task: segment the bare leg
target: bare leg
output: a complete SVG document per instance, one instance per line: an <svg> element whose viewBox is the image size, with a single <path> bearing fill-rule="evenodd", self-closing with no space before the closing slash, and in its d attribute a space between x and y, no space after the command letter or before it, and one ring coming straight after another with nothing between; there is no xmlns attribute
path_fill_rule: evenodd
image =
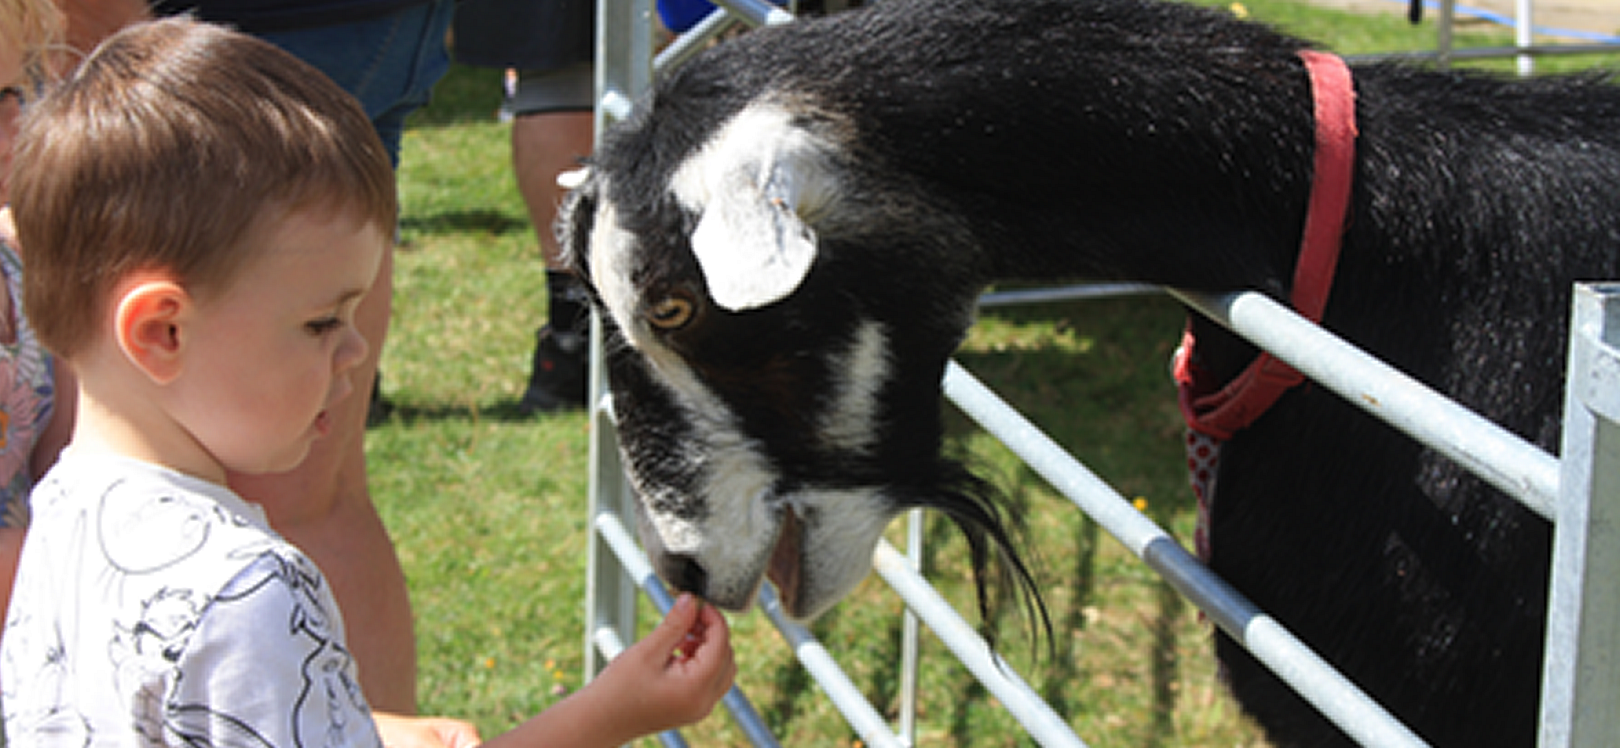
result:
<svg viewBox="0 0 1620 748"><path fill-rule="evenodd" d="M352 373L356 390L332 414L333 429L329 437L318 442L304 463L289 473L260 476L230 475L230 485L241 495L264 506L274 529L309 555L322 570L341 606L349 647L358 662L362 689L373 709L401 714L416 712L416 655L413 618L404 574L390 538L369 496L364 445L369 389L373 384L388 326L392 295L392 251L386 255L375 286L357 311L356 323L371 346L368 360Z"/></svg>
<svg viewBox="0 0 1620 748"><path fill-rule="evenodd" d="M512 148L515 177L538 236L547 271L548 322L538 331L529 384L519 404L520 412L528 413L578 407L584 404L586 388L585 329L589 305L585 294L564 270L553 226L564 191L556 184L558 173L577 167L580 159L592 150L593 117L589 110L520 114L512 125Z"/></svg>
<svg viewBox="0 0 1620 748"><path fill-rule="evenodd" d="M593 144L593 116L589 111L530 114L517 117L512 126L512 151L517 183L540 241L547 269L562 269L558 258L560 251L553 229L558 207L565 191L557 185L557 174L580 166L580 160L591 152Z"/></svg>

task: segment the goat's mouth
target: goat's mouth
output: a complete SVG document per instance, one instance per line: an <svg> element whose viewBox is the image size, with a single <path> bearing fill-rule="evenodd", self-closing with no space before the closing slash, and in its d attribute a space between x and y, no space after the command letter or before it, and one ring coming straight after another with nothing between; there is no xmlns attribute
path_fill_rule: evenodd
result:
<svg viewBox="0 0 1620 748"><path fill-rule="evenodd" d="M800 596L802 592L803 570L803 545L804 527L796 512L790 507L784 507L781 525L767 569L767 576L775 585L785 609L791 611L799 609Z"/></svg>

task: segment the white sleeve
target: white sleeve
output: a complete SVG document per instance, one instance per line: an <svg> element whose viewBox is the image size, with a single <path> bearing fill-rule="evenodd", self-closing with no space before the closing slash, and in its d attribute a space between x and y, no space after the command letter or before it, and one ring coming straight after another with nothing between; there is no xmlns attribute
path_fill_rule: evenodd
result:
<svg viewBox="0 0 1620 748"><path fill-rule="evenodd" d="M162 709L165 738L183 745L264 746L295 748L381 745L371 715L360 689L354 660L346 648L338 608L318 569L302 554L265 552L247 565L203 611L183 651L176 654L179 675Z"/></svg>

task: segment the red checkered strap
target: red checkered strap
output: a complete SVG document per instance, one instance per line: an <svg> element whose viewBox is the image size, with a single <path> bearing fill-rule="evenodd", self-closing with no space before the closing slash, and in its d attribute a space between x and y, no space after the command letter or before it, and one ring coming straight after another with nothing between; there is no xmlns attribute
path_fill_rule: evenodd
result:
<svg viewBox="0 0 1620 748"><path fill-rule="evenodd" d="M1309 73L1315 102L1316 144L1312 190L1290 300L1296 311L1314 322L1320 322L1332 284L1347 214L1353 174L1356 133L1353 83L1347 65L1335 55L1308 50L1299 53ZM1303 375L1264 351L1236 378L1222 387L1194 362L1194 341L1190 323L1175 357L1174 375L1178 384L1180 406L1188 425L1186 446L1191 483L1198 500L1198 520L1194 541L1199 558L1209 559L1208 527L1222 442L1260 417L1285 391L1303 381Z"/></svg>
<svg viewBox="0 0 1620 748"><path fill-rule="evenodd" d="M1347 215L1353 174L1356 134L1354 92L1350 71L1339 56L1307 49L1299 53L1309 73L1315 102L1316 144L1312 190L1290 300L1297 313L1319 323L1330 292ZM1224 387L1212 381L1195 363L1190 325L1175 359L1175 375L1180 391L1180 404L1190 429L1223 441L1261 416L1285 391L1304 380L1303 375L1264 351L1248 367Z"/></svg>

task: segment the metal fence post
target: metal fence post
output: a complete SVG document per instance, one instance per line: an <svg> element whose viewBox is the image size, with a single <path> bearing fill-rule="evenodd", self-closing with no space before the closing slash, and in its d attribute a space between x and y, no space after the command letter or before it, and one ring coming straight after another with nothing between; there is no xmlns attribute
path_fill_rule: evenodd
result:
<svg viewBox="0 0 1620 748"><path fill-rule="evenodd" d="M596 130L598 139L609 123L628 112L628 103L650 86L652 75L652 0L599 0L595 68L597 101ZM601 515L633 516L633 499L620 463L602 363L602 327L594 312L591 322L589 406L590 410L589 479L590 527L595 527ZM628 580L618 560L597 532L592 531L588 543L584 675L588 682L612 657L597 646L600 631L607 628L623 642L635 641L637 587Z"/></svg>
<svg viewBox="0 0 1620 748"><path fill-rule="evenodd" d="M1519 75L1523 77L1528 77L1534 73L1535 60L1529 49L1535 45L1533 19L1533 0L1515 0L1515 45L1520 51L1516 58L1516 68Z"/></svg>
<svg viewBox="0 0 1620 748"><path fill-rule="evenodd" d="M1560 499L1555 532L1539 748L1589 748L1612 745L1620 729L1620 663L1616 657L1620 644L1620 546L1620 284L1580 284L1574 294L1566 391Z"/></svg>

